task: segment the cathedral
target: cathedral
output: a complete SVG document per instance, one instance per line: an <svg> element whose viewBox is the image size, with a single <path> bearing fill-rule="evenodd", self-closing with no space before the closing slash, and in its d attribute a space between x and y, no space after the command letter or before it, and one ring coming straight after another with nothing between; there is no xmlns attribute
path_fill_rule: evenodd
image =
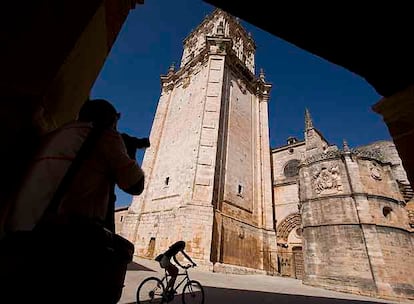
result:
<svg viewBox="0 0 414 304"><path fill-rule="evenodd" d="M309 110L305 111L304 140L289 137L285 146L271 149L269 140L268 107L272 85L266 81L263 71L256 74L255 63L255 43L237 19L218 9L210 15L185 39L181 62L178 68L171 66L167 74L161 76L161 92L150 136L151 146L145 153L142 166L146 175L145 190L140 196L134 197L130 206L116 214L119 233L135 243L135 254L140 257L153 258L177 240L185 240L187 252L205 269L212 271L244 274L259 273L297 278L307 284L335 290L389 298L414 298L414 220L413 193L393 142L383 141L351 149L345 141L342 147L331 145L314 125Z"/></svg>

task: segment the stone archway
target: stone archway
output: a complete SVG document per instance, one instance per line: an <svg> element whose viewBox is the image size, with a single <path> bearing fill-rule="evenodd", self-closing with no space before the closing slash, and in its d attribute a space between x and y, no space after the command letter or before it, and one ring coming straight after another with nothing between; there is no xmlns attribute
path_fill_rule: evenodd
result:
<svg viewBox="0 0 414 304"><path fill-rule="evenodd" d="M279 270L281 275L295 278L302 279L303 271L302 239L301 216L299 213L293 213L285 217L277 227L278 260L279 264Z"/></svg>
<svg viewBox="0 0 414 304"><path fill-rule="evenodd" d="M284 242L287 243L289 235L294 228L299 226L300 228L301 224L301 217L299 213L293 213L289 215L284 219L282 221L277 227L277 237L278 243Z"/></svg>

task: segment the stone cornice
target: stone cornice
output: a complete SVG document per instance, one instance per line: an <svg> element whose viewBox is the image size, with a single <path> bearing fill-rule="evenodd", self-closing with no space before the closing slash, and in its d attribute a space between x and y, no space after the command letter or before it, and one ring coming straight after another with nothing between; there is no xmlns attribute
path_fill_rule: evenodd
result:
<svg viewBox="0 0 414 304"><path fill-rule="evenodd" d="M263 82L260 80L258 80L257 83L257 88L256 95L257 95L261 98L260 101L267 102L270 100L270 92L272 88L272 84Z"/></svg>
<svg viewBox="0 0 414 304"><path fill-rule="evenodd" d="M358 156L359 158L363 158L367 159L374 160L378 161L382 163L386 163L384 155L382 154L380 150L376 149L369 149L358 148L354 149L351 149L351 154Z"/></svg>
<svg viewBox="0 0 414 304"><path fill-rule="evenodd" d="M309 203L314 202L338 198L336 199L350 198L363 197L365 198L378 200L385 201L399 205L403 206L403 208L406 204L405 201L401 201L393 198L384 196L371 194L363 192L359 193L360 192L353 192L355 193L350 193L336 194L326 195L312 198L301 201L300 202L301 206L305 203Z"/></svg>
<svg viewBox="0 0 414 304"><path fill-rule="evenodd" d="M261 98L261 101L269 101L270 97L270 92L272 88L272 84L265 82L251 72L241 60L237 56L234 51L230 48L228 52L226 58L226 64L234 68L231 70L236 73L240 78L246 81L246 85L252 93Z"/></svg>
<svg viewBox="0 0 414 304"><path fill-rule="evenodd" d="M300 165L301 166L307 166L318 162L330 160L339 159L342 157L342 152L339 150L332 150L334 151L329 151L322 153L317 154L309 157L304 160Z"/></svg>
<svg viewBox="0 0 414 304"><path fill-rule="evenodd" d="M226 37L214 36L206 36L206 46L198 55L193 58L177 71L168 73L168 74L160 76L162 89L165 91L172 89L182 78L189 70L200 64L202 64L207 61L209 55L219 55L226 56L226 64L232 67L232 71L241 79L245 82L246 87L248 87L249 91L258 96L261 97L261 101L268 101L270 97L270 93L272 85L263 81L259 77L255 76L237 56L232 48L232 39Z"/></svg>
<svg viewBox="0 0 414 304"><path fill-rule="evenodd" d="M190 61L184 66L178 70L174 72L171 72L165 75L160 75L162 89L164 90L168 90L173 88L173 86L177 84L177 82L181 81L184 75L190 70L195 67L199 64L204 64L208 58L208 54L207 49L205 49L201 52Z"/></svg>
<svg viewBox="0 0 414 304"><path fill-rule="evenodd" d="M337 150L333 150L317 154L309 157L304 160L299 166L308 166L315 163L330 160L339 159L345 156L349 156L358 158L363 159L372 160L384 165L391 164L385 161L384 157L380 151L375 149L353 149L349 151Z"/></svg>

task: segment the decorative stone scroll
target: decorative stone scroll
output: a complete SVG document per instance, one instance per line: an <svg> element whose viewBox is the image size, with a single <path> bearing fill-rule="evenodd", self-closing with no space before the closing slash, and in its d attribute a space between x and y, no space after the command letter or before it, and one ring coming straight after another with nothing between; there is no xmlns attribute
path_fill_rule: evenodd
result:
<svg viewBox="0 0 414 304"><path fill-rule="evenodd" d="M311 164L319 161L331 159L335 159L341 157L342 152L339 150L331 150L329 151L311 156L307 158L304 162L305 165Z"/></svg>
<svg viewBox="0 0 414 304"><path fill-rule="evenodd" d="M384 161L384 156L379 149L363 149L359 148L357 149L353 149L351 150L352 154L362 158L367 158L374 159L378 160L382 162Z"/></svg>
<svg viewBox="0 0 414 304"><path fill-rule="evenodd" d="M314 169L312 176L312 186L314 191L319 195L323 195L336 194L342 192L343 188L342 184L338 164L330 167L323 166L318 169Z"/></svg>

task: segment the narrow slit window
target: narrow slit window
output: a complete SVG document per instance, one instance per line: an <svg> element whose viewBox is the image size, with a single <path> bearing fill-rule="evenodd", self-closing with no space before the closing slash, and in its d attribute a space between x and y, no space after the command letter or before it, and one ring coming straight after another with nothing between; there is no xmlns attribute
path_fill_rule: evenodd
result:
<svg viewBox="0 0 414 304"><path fill-rule="evenodd" d="M171 178L167 177L165 179L165 185L168 186L169 184L170 179Z"/></svg>
<svg viewBox="0 0 414 304"><path fill-rule="evenodd" d="M242 195L243 191L243 187L240 183L238 186L238 195Z"/></svg>

